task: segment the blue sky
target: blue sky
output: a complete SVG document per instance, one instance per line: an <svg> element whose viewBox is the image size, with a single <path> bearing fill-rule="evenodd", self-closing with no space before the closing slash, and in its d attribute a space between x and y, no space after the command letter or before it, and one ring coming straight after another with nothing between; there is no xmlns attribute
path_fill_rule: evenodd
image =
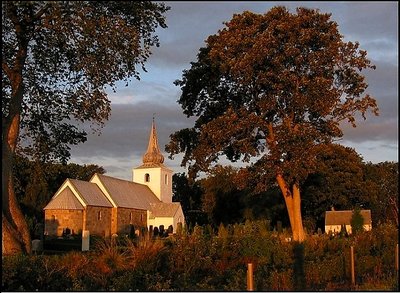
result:
<svg viewBox="0 0 400 293"><path fill-rule="evenodd" d="M147 72L141 73L141 80L131 82L127 88L123 82L118 87L116 93L109 92L112 108L111 117L106 123L100 135L89 135L87 142L72 147L72 154L70 162L81 164L96 164L104 167L109 175L124 179L131 179L131 170L141 164L143 154L146 150L152 118L155 112L159 143L165 157L165 164L177 172L185 172L184 168L180 167L181 156L175 156L173 161L168 159L164 147L169 141L169 135L180 129L193 126L194 119L187 119L177 101L181 90L173 84L174 80L182 78L182 70L190 68L190 62L195 61L199 49L205 45L205 39L210 35L216 34L233 15L247 10L257 13L264 13L274 6L280 5L288 7L292 13L299 6L319 9L322 13L332 13L331 19L337 22L345 41L359 42L361 49L368 51L368 57L378 68L365 73L369 85L367 92L377 100L380 111L379 117L368 115L366 121L359 119L356 128L343 124L344 136L338 143L354 148L363 158L365 162L398 161L398 2L394 1L337 2L291 1L213 1L165 2L171 9L166 14L166 22L169 28L156 30L160 40L160 48L155 48L146 66Z"/></svg>

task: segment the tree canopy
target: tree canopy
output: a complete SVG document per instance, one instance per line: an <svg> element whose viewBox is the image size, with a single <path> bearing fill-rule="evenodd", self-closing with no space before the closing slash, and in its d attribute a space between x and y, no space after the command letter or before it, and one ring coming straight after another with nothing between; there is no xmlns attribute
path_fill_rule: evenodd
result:
<svg viewBox="0 0 400 293"><path fill-rule="evenodd" d="M344 42L343 37L339 32L337 23L330 19L331 15L314 9L298 8L294 14L284 7L275 7L263 15L247 12L235 15L218 33L207 38L206 47L200 49L196 61L191 63L191 69L183 71L182 79L174 83L181 87L182 93L178 101L186 115L197 117L194 127L180 130L171 135L171 141L166 147L171 156L184 152L182 165L189 165L189 173L192 177L200 171L207 171L222 155L233 161L249 162L252 157L257 161L243 171L242 181L250 179L262 190L275 178L285 199L295 238L303 239L300 209L300 194L299 185L316 167L316 147L320 144L328 144L343 135L339 122L347 121L356 127L356 114L360 113L365 119L369 109L377 115L378 109L375 99L364 93L367 86L362 70L375 68L366 57L367 52L360 49L357 42Z"/></svg>
<svg viewBox="0 0 400 293"><path fill-rule="evenodd" d="M365 180L363 159L354 149L337 144L331 144L327 145L320 145L317 155L318 168L315 172L311 173L301 185L302 193L302 207L303 215L318 222L316 226L323 228L325 211L331 210L332 206L336 210L352 210L357 206L362 206L364 210L371 208L371 204L375 198L374 192L369 188Z"/></svg>
<svg viewBox="0 0 400 293"><path fill-rule="evenodd" d="M36 154L39 149L42 159L57 159L66 161L69 157L69 144L75 144L86 141L86 132L78 128L75 120L81 122L90 121L100 126L108 118L110 111L110 103L105 89L115 89L115 82L122 80L128 82L132 77L139 79L139 67L145 69L145 63L150 55L151 47L159 45L158 37L153 34L158 26L166 27L163 14L167 9L164 4L145 1L137 2L119 1L6 1L2 5L2 105L3 121L12 118L17 108L21 116L21 136L24 140L24 145L31 149L30 154ZM16 99L16 83L21 80L22 97ZM3 123L3 129L9 123Z"/></svg>
<svg viewBox="0 0 400 293"><path fill-rule="evenodd" d="M23 251L30 251L30 240L25 223L14 194L12 176L13 156L19 142L23 153L37 160L46 161L58 160L64 162L70 157L69 145L86 141L86 131L80 128L80 123L90 122L93 130L98 131L110 115L110 102L107 96L107 89L116 90L116 82L121 80L127 83L133 78L139 79L139 68L145 70L145 64L151 53L152 48L160 44L155 32L158 27L166 28L164 13L169 9L163 3L143 1L2 1L2 199L2 207L3 253L13 253Z"/></svg>

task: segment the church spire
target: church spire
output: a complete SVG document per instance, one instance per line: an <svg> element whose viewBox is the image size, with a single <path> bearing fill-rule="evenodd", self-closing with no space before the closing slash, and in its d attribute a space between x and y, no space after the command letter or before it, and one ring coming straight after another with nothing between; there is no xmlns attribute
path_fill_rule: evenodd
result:
<svg viewBox="0 0 400 293"><path fill-rule="evenodd" d="M153 117L152 126L149 139L148 147L146 152L143 156L143 166L151 167L155 166L159 166L163 164L164 160L164 156L162 155L158 145L158 142L156 128L154 119L154 115Z"/></svg>

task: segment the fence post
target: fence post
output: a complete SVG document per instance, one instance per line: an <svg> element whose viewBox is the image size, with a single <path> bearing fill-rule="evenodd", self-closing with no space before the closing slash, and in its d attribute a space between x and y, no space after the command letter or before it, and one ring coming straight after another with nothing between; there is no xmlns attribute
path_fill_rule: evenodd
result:
<svg viewBox="0 0 400 293"><path fill-rule="evenodd" d="M352 286L355 286L355 276L354 259L354 248L355 247L351 246L351 272Z"/></svg>
<svg viewBox="0 0 400 293"><path fill-rule="evenodd" d="M399 275L399 245L397 242L396 246L395 255L395 263L396 273L397 281L398 283Z"/></svg>
<svg viewBox="0 0 400 293"><path fill-rule="evenodd" d="M248 263L247 276L247 291L254 291L253 274L253 265L252 263Z"/></svg>
<svg viewBox="0 0 400 293"><path fill-rule="evenodd" d="M82 251L87 251L89 250L90 242L90 235L89 230L83 230L82 233Z"/></svg>

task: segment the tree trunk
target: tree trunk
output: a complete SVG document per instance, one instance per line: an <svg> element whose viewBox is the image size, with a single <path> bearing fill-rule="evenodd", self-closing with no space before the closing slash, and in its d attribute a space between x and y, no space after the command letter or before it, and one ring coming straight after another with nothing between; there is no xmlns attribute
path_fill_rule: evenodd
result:
<svg viewBox="0 0 400 293"><path fill-rule="evenodd" d="M7 63L6 60L2 60L2 70L10 81L11 89L11 94L7 111L2 113L2 251L3 255L19 253L20 252L27 253L31 253L31 242L29 230L25 219L22 213L14 191L13 172L13 162L19 134L24 89L23 76L23 69L25 65L28 49L29 37L33 31L29 31L28 27L33 24L28 22L21 23L18 18L16 6L9 6L6 12L9 16L15 26L16 37L18 41L18 45L13 62Z"/></svg>
<svg viewBox="0 0 400 293"><path fill-rule="evenodd" d="M302 222L301 211L301 199L299 186L295 183L292 187L292 192L286 183L282 175L278 174L276 177L277 182L282 192L285 202L287 209L291 227L293 236L293 240L299 242L304 242L305 236Z"/></svg>
<svg viewBox="0 0 400 293"><path fill-rule="evenodd" d="M25 219L22 213L15 194L14 188L12 167L13 165L13 154L15 150L19 129L19 115L15 115L9 124L3 125L2 158L2 251L3 255L7 255L19 253L31 253L31 240L29 230Z"/></svg>

